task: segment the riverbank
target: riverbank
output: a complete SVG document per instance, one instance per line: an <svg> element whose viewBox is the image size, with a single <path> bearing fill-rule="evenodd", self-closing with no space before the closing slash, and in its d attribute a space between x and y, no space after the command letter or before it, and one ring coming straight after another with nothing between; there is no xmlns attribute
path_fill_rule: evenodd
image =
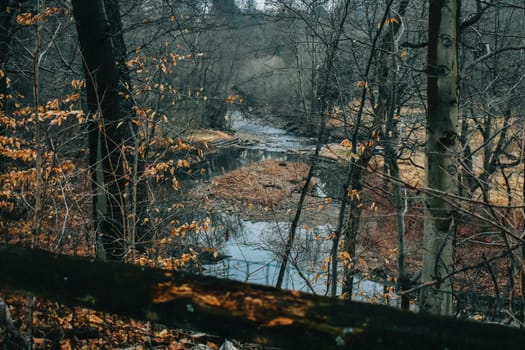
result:
<svg viewBox="0 0 525 350"><path fill-rule="evenodd" d="M301 190L304 185L309 166L308 156L312 151L312 139L298 137L289 134L284 130L273 126L259 125L247 118L234 123L240 129L232 135L227 135L226 139L237 138L237 144L214 150L219 161L210 160L208 179L194 184L188 194L192 201L208 212L225 213L253 223L291 223L296 215ZM358 269L364 277L388 279L393 280L397 273L397 237L395 233L395 217L391 205L384 196L382 182L362 191L362 220L358 248ZM346 164L350 148L342 143L325 146L322 152L323 157L334 160L320 168L309 188L302 211L299 227L307 231L321 226L327 228L315 238L326 242L326 247L331 245L332 231L336 229L339 215L342 186L346 177ZM420 237L410 237L407 249L407 260L410 271L414 272L418 269L416 261L420 260ZM310 151L300 157L296 150L310 147ZM376 162L377 169L370 169L371 173L379 171L380 164ZM412 216L420 215L418 206ZM294 141L291 149L288 141L291 137ZM238 144L250 145L243 150Z"/></svg>
<svg viewBox="0 0 525 350"><path fill-rule="evenodd" d="M312 139L291 135L284 130L273 126L258 125L247 119L237 121L240 130L229 136L237 139L236 144L216 149L219 160L213 164L213 170L206 179L192 186L189 197L205 211L231 216L253 228L249 235L264 236L265 242L256 241L257 245L277 256L284 245L289 226L295 216L300 192L309 164L308 155L312 153ZM374 158L365 173L364 188L360 190L360 227L354 267L360 276L393 284L397 276L398 240L396 225L396 212L391 202L391 183L383 175L383 158L379 156ZM311 245L306 240L318 240L324 248L318 255L328 260L332 233L336 229L339 215L342 184L346 178L346 165L351 154L348 141L325 145L321 153L324 158L334 160L321 167L324 174L317 174L316 182L310 186L299 224L299 240L294 255L303 257L311 253ZM415 276L421 265L424 208L423 195L416 190L409 189L422 187L424 168L423 152L419 148L405 150L411 154L403 154L399 162L402 180L408 184L406 201L407 209L404 218L406 232L404 253L406 268L411 276ZM478 223L457 226L460 244L456 246L458 269L475 263L491 252L470 239ZM491 287L491 277L485 274L480 278L468 272L455 277L455 290L472 289L472 284L483 291ZM306 261L302 266L306 272L314 266L319 271L326 271L328 261L316 260L315 264ZM253 241L245 240L239 246L252 254ZM267 233L272 223L279 225L275 233ZM506 271L503 260L497 267L498 271ZM240 255L248 258L261 255ZM226 242L225 247L238 243Z"/></svg>

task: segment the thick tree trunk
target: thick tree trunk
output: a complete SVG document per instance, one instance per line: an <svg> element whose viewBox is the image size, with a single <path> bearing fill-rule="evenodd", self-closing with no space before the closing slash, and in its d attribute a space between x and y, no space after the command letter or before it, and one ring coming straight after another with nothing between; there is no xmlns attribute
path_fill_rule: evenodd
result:
<svg viewBox="0 0 525 350"><path fill-rule="evenodd" d="M458 193L457 172L458 112L459 89L458 80L458 18L460 6L458 0L435 0L430 2L429 19L428 79L428 104L426 150L426 185L429 189L454 195ZM452 313L452 289L450 279L441 279L453 269L453 255L452 242L455 229L454 209L449 203L446 197L436 195L430 191L425 197L424 234L424 245L422 275L422 282L436 281L439 282L422 290L420 297L420 311L448 315Z"/></svg>
<svg viewBox="0 0 525 350"><path fill-rule="evenodd" d="M353 302L311 295L233 281L119 263L104 263L94 259L55 255L43 251L5 245L0 247L0 289L29 293L53 299L69 305L76 305L157 322L168 326L208 332L227 337L290 349L474 349L509 349L525 342L525 334L522 330L490 324L483 324L442 317L412 313L384 306Z"/></svg>
<svg viewBox="0 0 525 350"><path fill-rule="evenodd" d="M125 179L124 164L125 158L121 148L124 143L125 127L121 125L121 112L118 91L118 81L119 77L116 67L114 54L102 0L85 1L79 0L73 0L73 13L76 23L86 78L87 100L90 117L89 143L90 155L90 169L92 173L94 227L99 236L107 258L113 260L123 258L125 247L124 241L125 213L124 187Z"/></svg>
<svg viewBox="0 0 525 350"><path fill-rule="evenodd" d="M8 0L2 0L0 3L0 116L2 116L9 111L14 103L8 96L9 95L8 80L6 69L10 54L10 46L16 15L18 11L19 4ZM0 172L4 172L7 170L8 166L6 161L11 161L6 157L0 154ZM0 123L0 135L5 135L6 130L5 129L3 123ZM1 210L0 215L3 218L5 214L5 210ZM2 226L0 222L0 227Z"/></svg>
<svg viewBox="0 0 525 350"><path fill-rule="evenodd" d="M153 238L152 228L148 219L148 193L147 182L144 176L144 172L146 165L146 155L138 152L140 145L137 123L133 123L140 117L134 112L134 101L132 97L133 92L129 68L126 63L127 59L127 50L124 38L119 2L114 0L104 0L105 10L107 15L119 77L118 91L121 96L125 96L125 98L120 98L121 108L121 114L120 118L125 122L125 144L131 146L134 151L132 155L127 154L128 161L131 170L129 196L131 198L129 208L131 221L129 227L129 242L133 247L136 243L141 244L149 244Z"/></svg>

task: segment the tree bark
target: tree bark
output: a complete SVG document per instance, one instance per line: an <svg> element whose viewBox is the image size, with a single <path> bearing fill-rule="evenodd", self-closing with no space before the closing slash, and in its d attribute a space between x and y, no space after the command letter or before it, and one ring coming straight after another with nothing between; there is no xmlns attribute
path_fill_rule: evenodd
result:
<svg viewBox="0 0 525 350"><path fill-rule="evenodd" d="M147 182L144 176L144 171L146 167L146 154L139 154L138 150L140 145L137 123L132 122L140 118L135 112L132 86L129 68L126 63L128 55L124 37L119 1L111 0L104 0L104 4L109 26L119 77L118 91L120 96L121 112L120 118L125 122L125 143L133 148L135 152L131 155L127 154L128 162L131 166L129 197L131 198L129 208L131 221L129 225L130 236L128 240L131 246L135 246L135 243L149 245L153 238L152 228L148 219L148 193Z"/></svg>
<svg viewBox="0 0 525 350"><path fill-rule="evenodd" d="M14 1L5 0L0 2L0 116L2 116L13 108L14 103L12 99L8 97L10 92L7 73L6 70L7 64L10 57L10 45L12 38L13 30L15 26L15 20L20 4L14 2ZM11 159L0 154L0 172L3 173L8 169L8 163ZM6 129L3 123L0 123L0 135L5 135ZM0 212L0 217L4 217L5 209ZM0 228L2 225L0 222Z"/></svg>
<svg viewBox="0 0 525 350"><path fill-rule="evenodd" d="M398 77L399 65L395 56L398 50L396 40L410 0L401 0L394 17L397 21L390 21L388 29L382 39L381 49L379 55L378 80L378 107L374 110L385 123L385 131L382 142L385 155L384 165L385 171L389 173L392 187L392 194L391 199L396 211L396 228L398 239L397 255L398 265L398 276L396 284L396 290L401 291L409 288L409 277L405 265L405 237L406 233L405 216L407 209L406 189L401 185L400 171L398 163L398 147L401 137L398 122L395 118L395 111L400 109L397 91L399 87ZM401 294L401 309L409 309L409 297L405 294Z"/></svg>
<svg viewBox="0 0 525 350"><path fill-rule="evenodd" d="M518 329L408 312L384 306L347 301L215 278L113 262L105 263L94 259L52 254L44 251L4 245L0 249L0 289L8 291L25 292L59 301L69 305L76 305L152 321L169 326L214 333L222 336L289 349L458 349L510 349L521 343L525 343L525 332Z"/></svg>
<svg viewBox="0 0 525 350"><path fill-rule="evenodd" d="M124 237L125 219L125 201L124 197L125 185L124 156L121 148L124 144L125 126L121 127L122 121L118 90L118 83L119 77L115 62L114 52L104 10L103 0L86 1L72 0L73 12L76 23L86 78L87 102L90 121L89 134L90 168L92 174L93 198L93 216L95 229L104 249L106 259L117 260L122 259L125 251Z"/></svg>
<svg viewBox="0 0 525 350"><path fill-rule="evenodd" d="M425 177L426 185L431 191L433 189L454 195L458 194L457 173L458 114L459 89L458 80L458 21L460 6L459 0L435 0L430 2L429 17L428 78L427 96L428 102ZM421 291L420 300L420 311L430 313L448 315L452 313L452 288L450 279L441 279L453 269L453 253L452 244L455 228L455 211L446 198L438 197L429 192L425 197L424 234L424 245L422 275L422 283L437 279L438 283Z"/></svg>
<svg viewBox="0 0 525 350"><path fill-rule="evenodd" d="M2 73L0 76L0 94L7 95L7 87L5 73L5 67L9 58L9 48L12 36L12 32L14 25L14 19L16 16L18 6L9 1L5 0L0 2L0 70ZM0 98L0 107L4 103L3 98Z"/></svg>
<svg viewBox="0 0 525 350"><path fill-rule="evenodd" d="M348 169L346 181L343 186L344 194L339 212L338 223L334 236L334 243L339 241L341 234L344 236L344 251L346 256L351 258L351 262L344 265L344 272L342 288L342 293L345 298L351 298L353 289L354 276L357 270L355 266L357 262L356 255L356 249L358 237L361 225L361 198L360 193L363 187L363 178L376 146L384 120L384 115L376 114L374 117L367 142L362 144L360 155L357 157L351 157ZM362 89L360 100L359 109L357 113L351 139L352 145L351 151L353 155L357 155L358 135L361 126L368 87L366 86L372 66L372 62L375 55L377 46L380 41L384 27L394 0L389 0L386 5L385 11L378 28L374 35L363 77L365 85ZM346 222L346 226L343 231L343 221L347 204L349 205L349 213ZM334 272L337 268L337 259L331 263ZM332 254L336 248L333 245Z"/></svg>

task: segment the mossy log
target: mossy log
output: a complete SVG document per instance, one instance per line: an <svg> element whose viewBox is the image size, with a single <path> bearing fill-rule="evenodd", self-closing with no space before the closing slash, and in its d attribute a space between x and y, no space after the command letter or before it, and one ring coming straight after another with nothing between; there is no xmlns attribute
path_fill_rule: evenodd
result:
<svg viewBox="0 0 525 350"><path fill-rule="evenodd" d="M345 301L228 280L113 262L103 262L92 259L53 254L40 250L33 250L17 246L1 245L0 250L0 290L28 293L71 305L75 305L156 322L172 327L197 330L232 338L290 349L408 349L420 348L429 349L484 349L509 348L525 344L525 332L503 326L462 321L454 319L417 314L384 306Z"/></svg>

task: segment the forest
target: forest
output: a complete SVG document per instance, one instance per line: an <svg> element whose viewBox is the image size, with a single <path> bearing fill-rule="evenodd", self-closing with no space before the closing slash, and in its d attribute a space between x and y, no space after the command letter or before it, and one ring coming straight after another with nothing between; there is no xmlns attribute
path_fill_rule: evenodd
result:
<svg viewBox="0 0 525 350"><path fill-rule="evenodd" d="M0 0L0 349L163 349L370 348L488 349L511 346L525 339L525 113L521 100L525 90L525 2L514 0L127 0Z"/></svg>

